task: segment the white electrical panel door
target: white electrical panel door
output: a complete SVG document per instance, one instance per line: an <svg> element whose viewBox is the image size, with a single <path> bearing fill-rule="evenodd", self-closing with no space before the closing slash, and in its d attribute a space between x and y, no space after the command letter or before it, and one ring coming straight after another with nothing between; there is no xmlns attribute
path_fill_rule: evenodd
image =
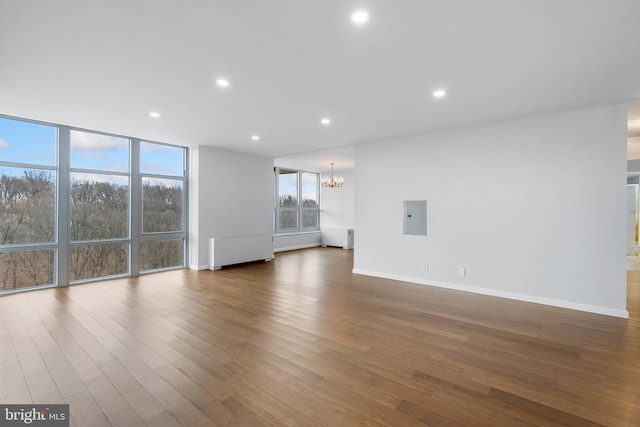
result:
<svg viewBox="0 0 640 427"><path fill-rule="evenodd" d="M427 204L426 200L417 200L413 201L404 201L404 234L413 235L427 235L427 212L426 208Z"/></svg>

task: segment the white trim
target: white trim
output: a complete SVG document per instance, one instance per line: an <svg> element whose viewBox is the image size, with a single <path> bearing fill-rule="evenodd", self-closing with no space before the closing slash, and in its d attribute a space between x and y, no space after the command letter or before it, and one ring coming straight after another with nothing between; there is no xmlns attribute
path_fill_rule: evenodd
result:
<svg viewBox="0 0 640 427"><path fill-rule="evenodd" d="M189 269L192 270L199 271L203 270L207 270L208 269L208 265L189 265Z"/></svg>
<svg viewBox="0 0 640 427"><path fill-rule="evenodd" d="M309 244L294 246L279 248L274 248L274 252L280 252L293 250L309 248L314 247L320 247L322 243L312 243L314 244Z"/></svg>
<svg viewBox="0 0 640 427"><path fill-rule="evenodd" d="M364 275L407 282L473 293L510 299L581 311L593 313L628 319L630 315L628 311L567 301L502 291L478 287L469 286L446 282L434 281L399 275L383 273L372 271L353 268L352 273L357 274Z"/></svg>

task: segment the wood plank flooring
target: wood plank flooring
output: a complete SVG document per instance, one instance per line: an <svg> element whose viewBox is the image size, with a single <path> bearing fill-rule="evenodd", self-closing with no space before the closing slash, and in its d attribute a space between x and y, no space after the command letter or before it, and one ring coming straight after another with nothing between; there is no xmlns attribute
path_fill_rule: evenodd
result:
<svg viewBox="0 0 640 427"><path fill-rule="evenodd" d="M469 426L640 426L640 272L628 272L628 320L352 274L353 252L329 248L315 248L278 254L274 262L203 272L184 270L0 297L0 403L69 403L73 426Z"/></svg>

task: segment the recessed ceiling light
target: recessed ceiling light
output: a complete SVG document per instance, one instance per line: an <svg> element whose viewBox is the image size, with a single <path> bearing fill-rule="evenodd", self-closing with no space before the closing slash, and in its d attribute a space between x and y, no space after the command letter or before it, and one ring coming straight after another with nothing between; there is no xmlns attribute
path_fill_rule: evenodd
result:
<svg viewBox="0 0 640 427"><path fill-rule="evenodd" d="M216 84L220 87L225 87L225 88L229 86L229 84L230 84L228 80L220 78L216 80Z"/></svg>
<svg viewBox="0 0 640 427"><path fill-rule="evenodd" d="M437 98L443 98L446 94L446 92L444 90L440 89L433 92L433 96Z"/></svg>
<svg viewBox="0 0 640 427"><path fill-rule="evenodd" d="M159 118L160 116L161 115L157 112L153 111L154 112L150 112L149 115L154 118Z"/></svg>
<svg viewBox="0 0 640 427"><path fill-rule="evenodd" d="M321 121L322 124L324 125L328 125L332 122L331 121L329 118L322 118Z"/></svg>
<svg viewBox="0 0 640 427"><path fill-rule="evenodd" d="M257 135L252 135L251 139L254 141L257 141L261 138Z"/></svg>
<svg viewBox="0 0 640 427"><path fill-rule="evenodd" d="M365 10L355 10L350 16L351 22L357 25L361 25L366 23L369 19L369 13Z"/></svg>

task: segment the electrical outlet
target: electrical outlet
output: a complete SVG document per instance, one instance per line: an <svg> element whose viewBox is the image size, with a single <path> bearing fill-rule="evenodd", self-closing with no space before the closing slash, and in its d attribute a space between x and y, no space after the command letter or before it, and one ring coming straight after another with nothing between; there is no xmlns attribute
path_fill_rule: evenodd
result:
<svg viewBox="0 0 640 427"><path fill-rule="evenodd" d="M429 265L428 263L424 263L423 266L423 271L425 272L429 272Z"/></svg>
<svg viewBox="0 0 640 427"><path fill-rule="evenodd" d="M463 277L466 276L466 268L464 267L459 267L458 271L458 275Z"/></svg>

